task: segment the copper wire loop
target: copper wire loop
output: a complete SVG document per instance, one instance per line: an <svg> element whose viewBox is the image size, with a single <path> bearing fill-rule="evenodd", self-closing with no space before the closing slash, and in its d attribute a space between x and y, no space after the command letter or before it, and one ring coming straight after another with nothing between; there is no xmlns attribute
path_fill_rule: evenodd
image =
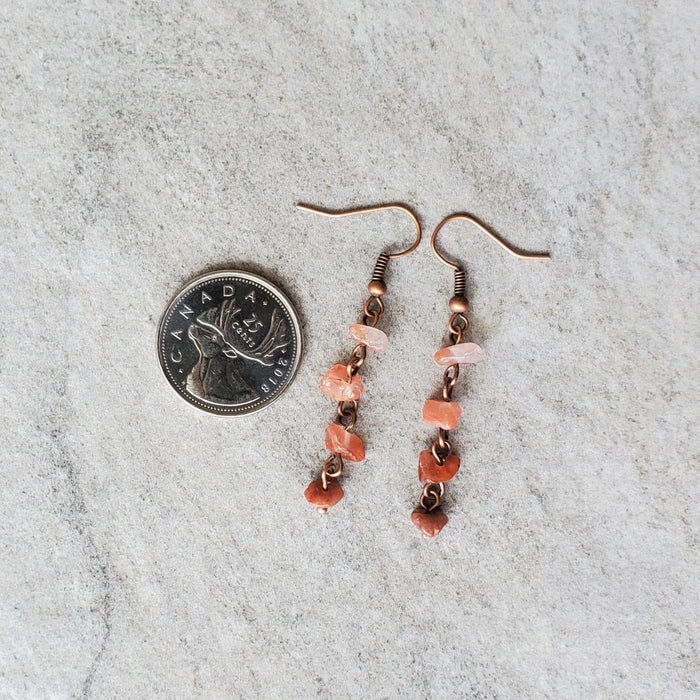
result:
<svg viewBox="0 0 700 700"><path fill-rule="evenodd" d="M384 304L381 298L373 296L370 296L365 303L364 310L363 324L373 327L376 326L379 319L384 312L385 308Z"/></svg>
<svg viewBox="0 0 700 700"><path fill-rule="evenodd" d="M443 387L442 394L445 401L451 400L451 394L454 387L455 386L459 376L459 364L455 364L447 367L443 374Z"/></svg>
<svg viewBox="0 0 700 700"><path fill-rule="evenodd" d="M366 356L366 346L359 344L353 348L349 361L346 366L348 376L348 380L351 380L353 376L357 373L359 369L364 363Z"/></svg>
<svg viewBox="0 0 700 700"><path fill-rule="evenodd" d="M442 444L440 438L434 441L431 447L431 451L435 459L439 465L443 464L452 451L452 445L446 438L446 432L442 439Z"/></svg>
<svg viewBox="0 0 700 700"><path fill-rule="evenodd" d="M461 342L464 333L469 328L469 320L462 313L453 313L450 318L448 327L452 344L457 344Z"/></svg>
<svg viewBox="0 0 700 700"><path fill-rule="evenodd" d="M439 507L442 498L445 492L445 488L443 483L433 483L425 485L419 501L420 507L429 512L434 510ZM431 505L427 505L427 501L433 501Z"/></svg>
<svg viewBox="0 0 700 700"><path fill-rule="evenodd" d="M341 456L337 454L331 454L324 462L321 478L323 487L323 490L327 490L328 480L329 478L333 479L338 478L342 475L344 463ZM331 469L329 468L335 464L335 468Z"/></svg>
<svg viewBox="0 0 700 700"><path fill-rule="evenodd" d="M358 401L344 401L337 404L337 422L344 427L346 431L350 432L353 430L357 416L357 411Z"/></svg>

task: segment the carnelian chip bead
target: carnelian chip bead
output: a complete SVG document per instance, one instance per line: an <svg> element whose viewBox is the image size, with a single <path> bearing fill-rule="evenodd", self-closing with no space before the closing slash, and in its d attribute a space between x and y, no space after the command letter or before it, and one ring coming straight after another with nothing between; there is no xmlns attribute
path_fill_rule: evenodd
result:
<svg viewBox="0 0 700 700"><path fill-rule="evenodd" d="M459 404L453 401L429 400L425 402L423 409L423 419L430 425L447 430L451 430L457 425L462 412Z"/></svg>
<svg viewBox="0 0 700 700"><path fill-rule="evenodd" d="M479 345L470 342L457 344L440 349L435 354L435 360L438 365L443 366L449 366L455 364L476 364L483 358L483 352Z"/></svg>
<svg viewBox="0 0 700 700"><path fill-rule="evenodd" d="M325 443L328 450L333 453L341 456L345 461L356 462L362 461L365 457L365 448L362 440L358 435L348 432L343 426L336 423L333 423L328 425L325 431Z"/></svg>
<svg viewBox="0 0 700 700"><path fill-rule="evenodd" d="M386 334L379 329L362 324L353 324L349 326L349 332L350 338L356 342L365 346L375 352L383 352L388 347L388 339Z"/></svg>
<svg viewBox="0 0 700 700"><path fill-rule="evenodd" d="M423 537L427 539L435 536L442 530L449 520L447 515L440 509L429 511L419 507L414 510L411 515L411 519L415 526L423 533Z"/></svg>
<svg viewBox="0 0 700 700"><path fill-rule="evenodd" d="M317 507L320 512L325 513L328 508L337 504L344 497L344 491L340 484L332 480L327 481L327 487L324 491L322 478L311 482L305 491L304 494L308 502Z"/></svg>
<svg viewBox="0 0 700 700"><path fill-rule="evenodd" d="M363 383L359 376L355 375L349 380L347 366L340 364L336 364L329 369L323 377L320 383L320 388L322 392L337 401L355 401L360 397L364 389Z"/></svg>
<svg viewBox="0 0 700 700"><path fill-rule="evenodd" d="M420 452L418 472L419 478L422 483L442 483L451 480L456 474L460 467L460 459L455 455L450 455L446 457L442 465L439 464L431 450L425 450Z"/></svg>

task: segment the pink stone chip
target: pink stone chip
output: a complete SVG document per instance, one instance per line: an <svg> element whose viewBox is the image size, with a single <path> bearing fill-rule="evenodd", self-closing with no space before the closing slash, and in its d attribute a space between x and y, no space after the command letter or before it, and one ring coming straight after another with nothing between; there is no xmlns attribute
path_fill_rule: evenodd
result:
<svg viewBox="0 0 700 700"><path fill-rule="evenodd" d="M461 343L440 349L435 355L435 360L438 365L443 366L449 366L455 364L476 364L483 358L483 350L476 343Z"/></svg>
<svg viewBox="0 0 700 700"><path fill-rule="evenodd" d="M325 443L328 450L335 454L339 454L343 459L352 462L357 462L362 461L365 457L365 451L362 439L358 436L349 432L342 426L336 423L332 423L327 426L325 433Z"/></svg>
<svg viewBox="0 0 700 700"><path fill-rule="evenodd" d="M376 328L362 324L353 324L349 326L349 332L350 338L356 342L364 345L375 352L383 352L388 347L388 339L386 334L382 331Z"/></svg>
<svg viewBox="0 0 700 700"><path fill-rule="evenodd" d="M423 409L423 419L430 425L447 430L453 429L457 424L461 415L461 408L458 403L451 401L433 400L429 400L425 402Z"/></svg>
<svg viewBox="0 0 700 700"><path fill-rule="evenodd" d="M359 399L364 389L363 383L358 375L353 376L349 381L346 365L336 364L327 371L320 383L320 388L322 392L337 401L353 401Z"/></svg>

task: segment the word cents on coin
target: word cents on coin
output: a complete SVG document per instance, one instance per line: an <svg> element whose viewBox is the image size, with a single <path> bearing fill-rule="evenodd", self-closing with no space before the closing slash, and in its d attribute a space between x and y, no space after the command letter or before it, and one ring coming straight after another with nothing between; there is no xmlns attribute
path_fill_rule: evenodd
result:
<svg viewBox="0 0 700 700"><path fill-rule="evenodd" d="M280 396L294 378L300 359L302 344L300 325L296 311L284 293L262 277L245 271L225 270L207 274L194 279L178 292L165 311L158 331L158 354L162 369L171 386L189 403L205 411L227 415L247 414L263 408Z"/></svg>

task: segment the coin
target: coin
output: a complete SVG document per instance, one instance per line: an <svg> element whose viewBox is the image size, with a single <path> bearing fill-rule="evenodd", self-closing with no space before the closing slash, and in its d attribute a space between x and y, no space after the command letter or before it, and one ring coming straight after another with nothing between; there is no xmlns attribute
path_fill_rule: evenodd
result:
<svg viewBox="0 0 700 700"><path fill-rule="evenodd" d="M279 397L293 380L300 361L302 338L298 316L292 304L283 292L264 278L248 272L235 270L222 270L203 275L192 280L175 295L161 319L158 334L158 357L165 376L180 396L197 408L214 413L228 415L248 414L263 408Z"/></svg>

